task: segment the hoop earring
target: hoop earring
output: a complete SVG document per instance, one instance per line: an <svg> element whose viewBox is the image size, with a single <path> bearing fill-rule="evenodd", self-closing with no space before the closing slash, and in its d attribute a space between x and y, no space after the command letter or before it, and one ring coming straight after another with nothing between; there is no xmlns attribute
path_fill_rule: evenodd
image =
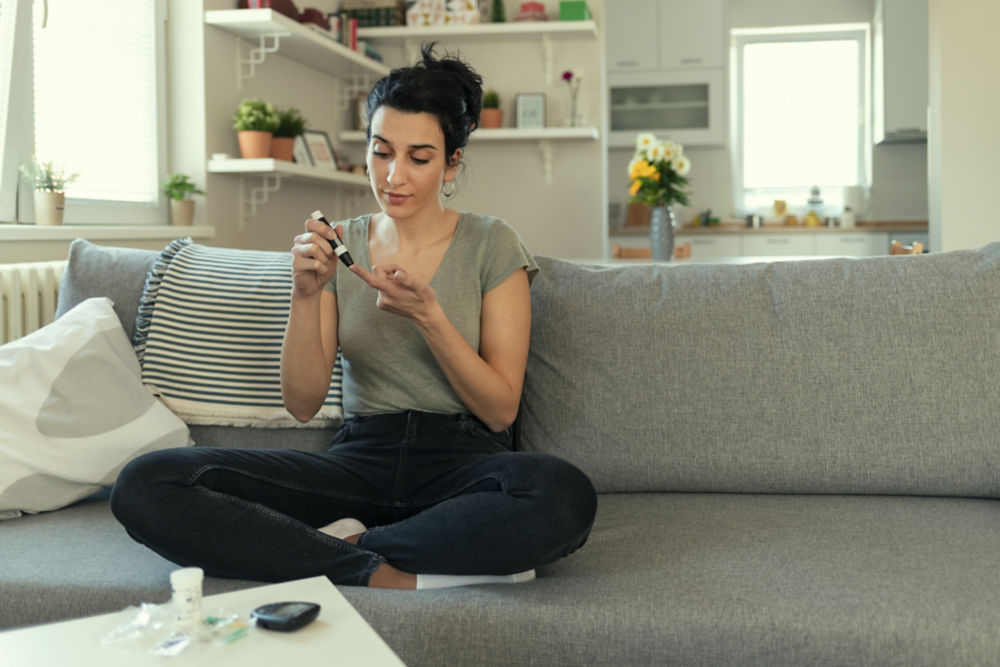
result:
<svg viewBox="0 0 1000 667"><path fill-rule="evenodd" d="M442 184L441 191L445 198L449 198L454 195L456 189L456 185L454 181L446 181ZM451 189L446 189L448 185Z"/></svg>

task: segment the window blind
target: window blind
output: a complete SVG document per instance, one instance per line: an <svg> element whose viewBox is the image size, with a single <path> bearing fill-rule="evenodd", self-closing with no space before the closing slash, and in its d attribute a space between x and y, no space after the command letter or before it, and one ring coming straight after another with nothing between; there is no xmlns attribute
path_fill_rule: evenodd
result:
<svg viewBox="0 0 1000 667"><path fill-rule="evenodd" d="M0 156L8 155L6 142L10 117L10 95L12 79L11 75L13 59L15 18L16 14L16 3L12 0L0 0ZM17 168L4 168L4 162L10 162L6 160L0 160L0 221L13 219L15 207Z"/></svg>
<svg viewBox="0 0 1000 667"><path fill-rule="evenodd" d="M67 197L88 200L154 204L158 198L156 25L154 0L102 0L100 13L94 11L95 4L73 0L47 0L48 16L43 28L44 3L35 1L33 22L35 153L43 161L52 160L80 177L67 187Z"/></svg>

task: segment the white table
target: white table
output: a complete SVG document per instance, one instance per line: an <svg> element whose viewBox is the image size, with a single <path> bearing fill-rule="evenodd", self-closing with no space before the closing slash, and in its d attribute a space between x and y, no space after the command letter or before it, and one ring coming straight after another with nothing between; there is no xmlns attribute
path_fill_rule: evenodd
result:
<svg viewBox="0 0 1000 667"><path fill-rule="evenodd" d="M402 662L325 576L205 597L202 609L207 616L220 609L241 614L245 620L253 608L270 602L293 601L317 602L322 608L318 618L309 625L293 633L281 633L251 628L247 635L225 646L186 651L175 657L156 656L133 647L101 644L103 638L136 615L132 610L16 630L0 633L0 666L7 667L63 665L105 667L154 665L161 667L200 665L254 667L277 667L325 665L401 666ZM170 594L167 582L164 594Z"/></svg>

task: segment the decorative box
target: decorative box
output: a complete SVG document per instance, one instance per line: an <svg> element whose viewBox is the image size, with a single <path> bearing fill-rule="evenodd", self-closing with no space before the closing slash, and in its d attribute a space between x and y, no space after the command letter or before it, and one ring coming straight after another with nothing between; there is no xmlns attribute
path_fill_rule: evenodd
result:
<svg viewBox="0 0 1000 667"><path fill-rule="evenodd" d="M561 0L559 4L559 21L575 21L592 20L592 15L585 0Z"/></svg>

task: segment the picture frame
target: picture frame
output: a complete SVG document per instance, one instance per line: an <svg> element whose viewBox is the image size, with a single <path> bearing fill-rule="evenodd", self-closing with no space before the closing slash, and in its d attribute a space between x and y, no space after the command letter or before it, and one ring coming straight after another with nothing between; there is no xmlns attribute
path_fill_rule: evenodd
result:
<svg viewBox="0 0 1000 667"><path fill-rule="evenodd" d="M306 129L302 135L305 146L312 166L323 169L339 170L339 166L337 161L336 154L329 136L325 131Z"/></svg>
<svg viewBox="0 0 1000 667"><path fill-rule="evenodd" d="M307 148L304 136L300 134L295 139L293 151L293 158L295 163L301 164L307 166L315 166L312 161L308 148Z"/></svg>
<svg viewBox="0 0 1000 667"><path fill-rule="evenodd" d="M516 95L515 105L516 127L520 129L531 129L544 128L546 125L545 110L545 95L541 93L520 93Z"/></svg>

